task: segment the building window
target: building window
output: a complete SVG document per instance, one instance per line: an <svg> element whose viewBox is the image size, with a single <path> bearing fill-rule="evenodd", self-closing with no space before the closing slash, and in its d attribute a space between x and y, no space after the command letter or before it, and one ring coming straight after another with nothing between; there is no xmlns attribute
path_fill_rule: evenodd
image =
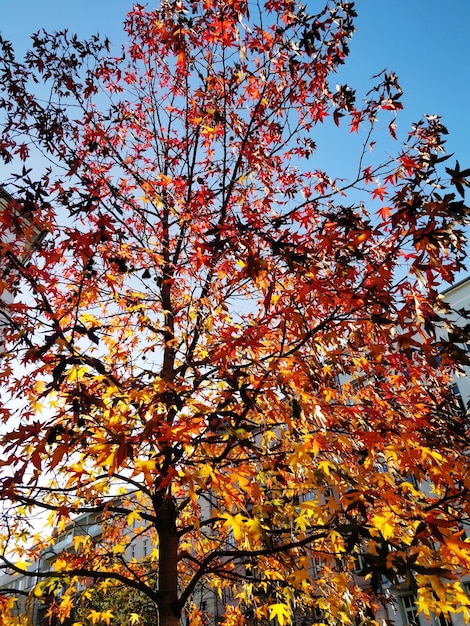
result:
<svg viewBox="0 0 470 626"><path fill-rule="evenodd" d="M364 570L366 563L363 554L359 552L354 552L352 555L354 559L353 572L357 574L361 574Z"/></svg>
<svg viewBox="0 0 470 626"><path fill-rule="evenodd" d="M130 553L131 559L135 559L136 557L136 548L134 543L131 543L130 548Z"/></svg>
<svg viewBox="0 0 470 626"><path fill-rule="evenodd" d="M458 413L461 413L466 411L465 403L464 402L458 386L455 382L454 384L449 387L449 398L452 409Z"/></svg>
<svg viewBox="0 0 470 626"><path fill-rule="evenodd" d="M410 594L401 597L401 603L405 619L405 624L408 626L421 626L421 624L417 612L417 608L414 595Z"/></svg>
<svg viewBox="0 0 470 626"><path fill-rule="evenodd" d="M148 556L149 552L149 541L147 538L143 540L143 553L144 557Z"/></svg>
<svg viewBox="0 0 470 626"><path fill-rule="evenodd" d="M321 565L320 558L316 556L312 556L311 560L310 561L310 568L311 576L316 579L320 577L321 573Z"/></svg>

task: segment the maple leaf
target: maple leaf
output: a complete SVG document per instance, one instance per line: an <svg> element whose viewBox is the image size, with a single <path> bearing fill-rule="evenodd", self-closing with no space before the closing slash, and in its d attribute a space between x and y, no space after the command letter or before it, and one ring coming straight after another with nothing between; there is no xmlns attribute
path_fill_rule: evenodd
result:
<svg viewBox="0 0 470 626"><path fill-rule="evenodd" d="M373 525L380 531L384 539L387 540L393 537L395 533L395 523L390 514L384 512L380 514L373 516L372 521Z"/></svg>
<svg viewBox="0 0 470 626"><path fill-rule="evenodd" d="M94 625L100 622L101 620L101 614L100 612L93 609L92 608L88 616L88 619L90 619L93 625Z"/></svg>
<svg viewBox="0 0 470 626"><path fill-rule="evenodd" d="M460 170L460 166L459 161L457 161L454 169L449 168L445 168L447 173L451 176L451 182L456 188L459 194L464 198L465 196L464 186L470 186L470 182L467 177L470 177L470 169Z"/></svg>
<svg viewBox="0 0 470 626"><path fill-rule="evenodd" d="M246 532L246 523L247 519L240 514L236 514L235 516L225 513L221 515L221 518L225 519L224 526L230 529L233 534L235 541L237 542L241 541L244 537Z"/></svg>
<svg viewBox="0 0 470 626"><path fill-rule="evenodd" d="M374 199L378 197L382 202L384 198L387 191L387 190L386 186L377 186L372 193L372 199Z"/></svg>
<svg viewBox="0 0 470 626"><path fill-rule="evenodd" d="M276 619L280 626L284 626L291 623L292 617L291 610L289 606L283 603L278 603L270 605L270 610L269 619L272 620Z"/></svg>

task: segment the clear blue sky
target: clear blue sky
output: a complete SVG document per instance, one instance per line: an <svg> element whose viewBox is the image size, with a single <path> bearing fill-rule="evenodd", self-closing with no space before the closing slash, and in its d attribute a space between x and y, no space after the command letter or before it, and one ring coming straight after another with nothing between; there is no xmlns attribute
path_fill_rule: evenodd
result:
<svg viewBox="0 0 470 626"><path fill-rule="evenodd" d="M358 0L355 5L359 15L356 24L357 31L351 45L349 73L357 81L386 67L395 71L404 90L405 120L415 120L424 114L440 114L449 131L448 152L455 152L466 167L470 167L470 65L470 0Z"/></svg>

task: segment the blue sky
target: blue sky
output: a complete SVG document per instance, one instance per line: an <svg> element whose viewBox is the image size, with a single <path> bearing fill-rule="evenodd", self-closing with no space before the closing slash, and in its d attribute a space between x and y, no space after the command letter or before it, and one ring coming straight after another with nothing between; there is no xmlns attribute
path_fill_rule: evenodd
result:
<svg viewBox="0 0 470 626"><path fill-rule="evenodd" d="M447 146L449 152L454 152L461 161L470 165L470 69L470 39L468 30L470 22L470 2L465 0L357 0L356 5L359 16L356 23L357 31L351 45L351 54L346 75L355 77L357 81L386 67L395 71L404 90L405 120L415 120L424 114L440 114L450 133Z"/></svg>

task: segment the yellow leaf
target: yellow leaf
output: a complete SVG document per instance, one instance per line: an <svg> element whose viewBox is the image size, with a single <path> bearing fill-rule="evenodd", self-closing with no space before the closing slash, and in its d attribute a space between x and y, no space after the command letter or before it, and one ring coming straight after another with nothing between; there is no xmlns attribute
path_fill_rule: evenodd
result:
<svg viewBox="0 0 470 626"><path fill-rule="evenodd" d="M372 518L372 522L375 528L377 528L381 533L384 539L386 540L390 538L394 535L395 531L395 525L391 519L391 515L383 513L380 515L374 515Z"/></svg>
<svg viewBox="0 0 470 626"><path fill-rule="evenodd" d="M244 525L245 518L240 514L233 516L227 513L225 513L219 517L225 518L224 527L231 529L233 533L234 538L237 542L241 540L245 533L246 529Z"/></svg>
<svg viewBox="0 0 470 626"><path fill-rule="evenodd" d="M88 614L87 618L91 620L93 625L99 622L100 620L100 612L91 609L90 613Z"/></svg>
<svg viewBox="0 0 470 626"><path fill-rule="evenodd" d="M7 605L4 605L6 609L10 610L15 608L18 598L14 596L11 596L7 599L6 604Z"/></svg>
<svg viewBox="0 0 470 626"><path fill-rule="evenodd" d="M250 519L246 520L246 525L250 533L255 539L259 539L261 537L263 530L261 524L257 518L253 518L255 519Z"/></svg>
<svg viewBox="0 0 470 626"><path fill-rule="evenodd" d="M77 535L73 537L74 550L78 552L81 546L85 547L86 545L89 541L89 536L83 535Z"/></svg>
<svg viewBox="0 0 470 626"><path fill-rule="evenodd" d="M83 465L79 462L71 464L70 463L69 467L72 472L79 473L83 473L84 471Z"/></svg>
<svg viewBox="0 0 470 626"><path fill-rule="evenodd" d="M44 581L43 583L39 583L35 586L33 591L33 595L38 598L42 598L44 594L43 591L43 589L45 585Z"/></svg>
<svg viewBox="0 0 470 626"><path fill-rule="evenodd" d="M156 461L150 459L144 460L146 459L137 459L135 463L136 469L134 474L143 473L146 482L149 486L153 485L154 479L152 472L154 472L156 467Z"/></svg>
<svg viewBox="0 0 470 626"><path fill-rule="evenodd" d="M444 539L446 548L457 556L462 563L466 564L468 563L470 543L464 542L457 537L452 535Z"/></svg>
<svg viewBox="0 0 470 626"><path fill-rule="evenodd" d="M109 625L112 618L113 620L114 616L113 613L109 610L102 612L101 617L102 621L104 621Z"/></svg>
<svg viewBox="0 0 470 626"><path fill-rule="evenodd" d="M318 512L318 505L316 501L308 500L307 500L300 503L300 508L303 510L312 514L316 512Z"/></svg>
<svg viewBox="0 0 470 626"><path fill-rule="evenodd" d="M114 616L110 610L102 612L96 611L92 608L87 618L91 620L93 625L102 622L104 622L109 625Z"/></svg>
<svg viewBox="0 0 470 626"><path fill-rule="evenodd" d="M323 460L318 463L318 468L322 471L323 471L326 476L330 476L330 470L333 466L330 462L326 460Z"/></svg>
<svg viewBox="0 0 470 626"><path fill-rule="evenodd" d="M132 625L140 623L142 618L141 617L141 616L135 613L131 613L129 617L129 620Z"/></svg>
<svg viewBox="0 0 470 626"><path fill-rule="evenodd" d="M58 558L54 561L53 565L53 569L56 571L62 571L66 569L67 567L67 563L64 559L60 558Z"/></svg>
<svg viewBox="0 0 470 626"><path fill-rule="evenodd" d="M242 601L243 602L248 605L248 604L252 602L253 596L253 584L249 583L245 583L242 588L242 591L236 596L238 600Z"/></svg>
<svg viewBox="0 0 470 626"><path fill-rule="evenodd" d="M128 514L127 518L127 522L128 526L133 526L134 522L137 522L141 520L141 517L138 511L134 510Z"/></svg>
<svg viewBox="0 0 470 626"><path fill-rule="evenodd" d="M289 606L283 603L277 603L270 606L270 621L276 618L280 626L291 623L291 611Z"/></svg>

